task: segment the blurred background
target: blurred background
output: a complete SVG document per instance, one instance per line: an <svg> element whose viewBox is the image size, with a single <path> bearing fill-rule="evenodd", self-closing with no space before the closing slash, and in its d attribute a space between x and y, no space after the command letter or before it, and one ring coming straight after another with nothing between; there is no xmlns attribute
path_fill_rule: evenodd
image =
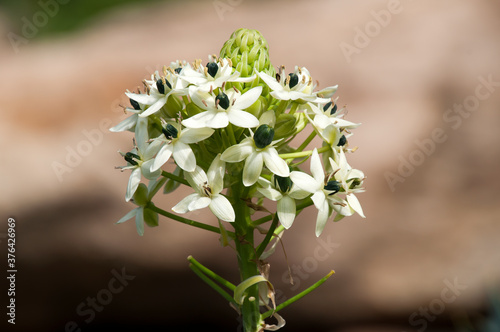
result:
<svg viewBox="0 0 500 332"><path fill-rule="evenodd" d="M295 65L306 66L322 88L339 83L339 104L349 107L348 120L362 123L349 143L360 148L349 159L351 166L365 171L367 192L358 196L368 218L351 217L328 225L320 240L314 236L315 210L305 211L282 239L296 285L288 283L287 261L281 248L270 259L272 281L282 302L334 269L337 273L318 290L281 312L287 323L282 331L466 331L483 332L500 331L499 283L500 279L500 178L497 173L500 162L500 42L500 4L495 1L325 0L281 1L218 0L214 1L23 0L0 2L0 89L1 211L0 246L5 254L8 216L16 219L16 325L7 325L4 312L2 322L8 331L202 330L233 331L239 327L236 312L189 270L186 258L190 254L236 284L238 277L233 249L220 247L218 237L160 217L160 226L138 237L133 220L119 226L114 223L135 206L123 201L129 174L113 169L124 162L117 152L130 150L132 134L109 134L107 129L125 117L119 103L126 104L125 89L133 90L155 70L176 60L208 59L206 55L216 53L235 29L242 27L260 30L269 42L272 63L292 69ZM184 191L159 198L157 204L167 209L177 203ZM205 210L188 216L213 223ZM2 307L7 306L6 285L2 292Z"/></svg>

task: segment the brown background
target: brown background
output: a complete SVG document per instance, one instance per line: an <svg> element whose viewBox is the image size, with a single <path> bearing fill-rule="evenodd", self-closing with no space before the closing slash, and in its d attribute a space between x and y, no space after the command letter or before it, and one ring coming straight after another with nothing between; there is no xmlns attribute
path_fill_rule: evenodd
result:
<svg viewBox="0 0 500 332"><path fill-rule="evenodd" d="M340 45L355 45L356 32L376 22L372 12L387 10L390 1L244 1L162 2L141 6L127 6L97 18L77 32L49 38L28 38L16 53L7 37L0 43L0 171L2 182L0 206L4 220L11 216L17 220L17 324L11 331L63 331L67 321L74 321L85 331L125 329L156 330L234 330L238 323L235 312L188 270L186 258L189 254L234 282L238 280L233 250L219 246L218 237L162 218L158 229L147 228L144 237L138 237L132 220L122 225L113 224L134 206L123 201L128 175L112 168L124 164L116 150L129 150L132 135L104 133L99 127L118 123L123 116L117 104L126 102L123 92L139 85L154 69L178 59L193 60L217 52L234 29L241 27L258 29L268 39L273 65L306 66L322 87L339 83L339 103L348 105L348 119L363 123L349 143L360 148L349 160L352 166L365 171L367 192L359 195L367 220L355 216L327 226L321 238L336 243L332 253L321 263L313 254L320 244L314 236L315 210L304 212L283 238L290 266L306 266L311 272L299 279L302 289L334 268L337 273L320 289L282 312L288 323L284 331L413 331L424 325L410 325L410 315L433 303L439 312L435 321L427 321L427 331L459 330L471 322L478 325L487 311L487 296L500 279L499 166L500 89L496 88L473 112L465 112L459 123L452 109L474 95L481 77L500 83L499 5L493 1L401 1L398 13L362 47L348 59ZM108 286L114 268L137 277L88 324L75 312L79 304ZM289 298L294 292L286 281L286 262L281 249L271 259L271 282ZM391 189L386 178L389 171L396 175L402 161L414 158L420 164ZM58 178L54 163L66 164L69 152L87 146L90 152ZM418 142L427 141L437 129L447 138L420 161ZM440 311L439 303L447 280L467 287ZM159 198L158 204L169 209L185 192ZM18 17L3 17L0 33L6 37ZM188 216L215 223L208 209ZM95 143L83 143L92 131ZM225 13L216 10L219 3L226 4Z"/></svg>

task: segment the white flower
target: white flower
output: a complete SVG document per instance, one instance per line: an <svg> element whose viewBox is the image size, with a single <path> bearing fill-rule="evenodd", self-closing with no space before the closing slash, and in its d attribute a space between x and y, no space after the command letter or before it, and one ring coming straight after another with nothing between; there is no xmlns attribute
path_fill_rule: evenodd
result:
<svg viewBox="0 0 500 332"><path fill-rule="evenodd" d="M130 102L132 107L126 107L124 111L135 113L125 119L115 126L109 129L111 132L115 132L130 131L134 129L139 119L140 119L139 114L143 112L145 108L145 104L141 104L134 100L135 99L130 98Z"/></svg>
<svg viewBox="0 0 500 332"><path fill-rule="evenodd" d="M325 176L319 155L318 154L317 149L314 149L310 162L310 170L313 176L307 174L302 172L296 171L291 172L290 175L291 180L300 188L308 192L313 194L311 198L313 201L315 206L318 210L318 213L316 223L316 236L320 236L331 213L331 211L327 197L339 190L332 188L336 184L328 182L325 186Z"/></svg>
<svg viewBox="0 0 500 332"><path fill-rule="evenodd" d="M292 225L296 215L296 208L295 199L303 199L310 195L310 193L300 189L295 185L294 185L289 177L285 178L274 175L271 182L261 177L259 178L258 182L261 187L256 189L264 196L269 199L277 202L277 209L278 217L282 225L288 230Z"/></svg>
<svg viewBox="0 0 500 332"><path fill-rule="evenodd" d="M237 145L230 147L223 152L221 159L227 162L239 162L246 159L243 171L243 184L246 186L251 186L257 181L262 171L264 162L266 167L274 174L284 177L288 177L290 173L287 163L280 157L276 149L273 145L279 141L272 141L275 130L266 125L260 125L255 134L251 131L251 136L244 139Z"/></svg>
<svg viewBox="0 0 500 332"><path fill-rule="evenodd" d="M329 158L330 163L333 170L333 175L336 181L338 181L342 186L343 190L346 194L346 200L340 204L336 204L337 200L332 200L332 207L337 213L343 216L349 216L357 212L361 217L365 218L363 211L358 199L354 194L364 192L364 190L361 186L365 177L362 171L352 168L347 162L344 152L341 149L337 158L338 162L331 158Z"/></svg>
<svg viewBox="0 0 500 332"><path fill-rule="evenodd" d="M337 111L337 103L330 101L321 107L321 108L313 104L306 105L306 110L305 114L314 126L314 127L319 129L323 129L330 125L333 125L341 129L354 129L361 125L360 123L354 123L343 119L344 113L341 113L342 110Z"/></svg>
<svg viewBox="0 0 500 332"><path fill-rule="evenodd" d="M221 91L216 97L213 93L195 91L197 90L192 85L189 89L192 101L199 107L207 110L182 121L183 125L190 128L201 128L205 127L214 128L225 128L230 123L243 128L252 128L259 125L259 120L252 114L243 110L252 105L259 97L262 91L262 87L260 86L253 88L242 94L234 88L228 90L227 93Z"/></svg>
<svg viewBox="0 0 500 332"><path fill-rule="evenodd" d="M308 71L305 67L300 68L296 66L295 71L287 76L284 70L284 66L282 66L278 75L274 78L263 72L256 72L259 76L269 87L272 91L270 94L275 98L281 100L304 100L309 102L324 103L328 102L328 99L322 98L319 97L312 92L313 88L312 79Z"/></svg>
<svg viewBox="0 0 500 332"><path fill-rule="evenodd" d="M232 74L232 64L230 59L219 59L219 62L215 61L217 60L215 56L209 56L210 60L204 68L199 61L194 64L195 68L187 67L183 70L182 70L180 78L189 83L194 85L197 90L204 92L212 91L223 86L224 82L252 82L256 76L254 75L242 78L239 72L235 71Z"/></svg>
<svg viewBox="0 0 500 332"><path fill-rule="evenodd" d="M189 195L172 208L173 212L184 213L204 208L208 206L217 218L225 221L232 222L235 220L235 213L231 204L227 198L219 193L223 190L223 179L225 171L225 163L220 160L220 155L218 155L211 164L207 174L197 165L194 172L185 173L187 180L195 191L195 193Z"/></svg>
<svg viewBox="0 0 500 332"><path fill-rule="evenodd" d="M126 95L137 102L148 106L148 108L138 116L142 117L146 117L159 111L166 103L170 95L187 95L187 84L179 78L178 74L173 69L164 67L162 78L157 71L151 76L151 80L146 80L144 81L147 86L148 92L147 94L138 94L127 92Z"/></svg>
<svg viewBox="0 0 500 332"><path fill-rule="evenodd" d="M154 161L153 157L158 152L159 144L154 142L148 145L146 142L141 143L140 139L138 142L138 146L134 148L131 152L124 153L120 152L127 162L126 166L119 167L122 171L126 169L132 170L127 187L125 198L127 202L132 198L140 183L142 176L150 180L156 180L160 175L162 170L151 171L151 167Z"/></svg>
<svg viewBox="0 0 500 332"><path fill-rule="evenodd" d="M174 160L184 171L193 172L196 167L196 158L189 144L193 144L203 140L209 137L213 134L214 130L209 128L192 129L188 128L181 129L181 125L177 123L168 123L165 128L162 129L163 134L156 138L155 141L161 142L161 147L155 159L151 169L152 171L156 171L168 161L171 155L173 155Z"/></svg>

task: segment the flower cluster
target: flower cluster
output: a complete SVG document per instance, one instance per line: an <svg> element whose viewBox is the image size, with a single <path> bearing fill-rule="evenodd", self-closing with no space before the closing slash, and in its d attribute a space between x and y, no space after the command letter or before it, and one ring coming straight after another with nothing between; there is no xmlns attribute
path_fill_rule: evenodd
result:
<svg viewBox="0 0 500 332"><path fill-rule="evenodd" d="M257 30L238 29L225 43L219 55L210 55L207 62L175 61L152 74L150 80L143 80L143 91L126 92L130 105L123 108L131 115L110 130L114 132L134 132L133 148L127 153L120 152L127 164L119 169L131 171L125 196L126 201L131 201L138 206L120 219L118 224L135 217L137 232L143 236L145 224L152 227L158 225L158 214L183 223L220 234L223 246L232 242L237 253L241 282L236 287L189 256L190 268L225 298L243 317L244 331L276 330L286 323L277 311L316 288L332 275L332 271L293 300L276 307L273 287L269 280L269 264L263 260L273 253L284 231L292 226L299 212L312 205L317 211L315 234L320 237L329 219L336 221L356 213L365 217L356 194L363 192L364 173L348 165L347 156L357 148L349 148L352 131L360 125L345 119L346 109L338 105L336 95L337 85L319 90L309 71L304 67L296 67L288 73L283 65L276 70L270 63L267 42ZM152 201L162 187L164 195L171 193L182 185L190 188L188 195L175 201L172 212L160 209ZM179 215L207 208L219 219L218 227ZM254 235L256 229L267 234L257 246ZM263 320L272 315L277 319L277 325L266 324ZM322 146L307 148L318 137L322 142ZM264 212L265 216L257 219L253 216L255 211ZM220 285L234 292L231 297ZM303 163L310 164L307 170L302 169ZM270 310L261 314L261 306ZM235 230L226 230L229 224Z"/></svg>
<svg viewBox="0 0 500 332"><path fill-rule="evenodd" d="M318 91L308 70L302 66L287 74L283 65L275 74L272 69L259 70L258 65L244 75L238 71L233 59L211 55L205 66L200 59L190 64L184 61L176 61L151 75L151 80L143 80L144 92L126 93L131 105L124 110L133 114L110 130L116 132L129 130L135 132L135 145L131 152L122 153L127 165L120 168L132 170L125 197L128 202L137 192L142 177L154 181L169 174L161 169L170 160L174 161L179 171L195 192L179 202L173 209L177 214L209 207L217 218L229 222L235 221L235 213L230 202L231 189L225 190L236 182L242 182L251 198L261 196L277 202L277 211L280 222L287 229L292 226L296 213L296 201L310 197L318 211L316 223L316 236L320 235L332 214L336 213L335 220L357 213L364 217L362 209L355 194L363 191L364 172L350 168L345 155L355 149L348 149L348 140L357 124L344 119L344 109L339 109L336 98L332 98L338 86L332 86ZM315 134L323 140L323 147L305 152L306 143L294 149L289 142L308 127L313 129L307 144ZM309 157L311 177L297 166ZM226 163L232 163L231 172L226 173ZM319 156L320 152L323 156L324 168ZM137 226L140 234L144 228Z"/></svg>
<svg viewBox="0 0 500 332"><path fill-rule="evenodd" d="M316 236L321 234L329 218L335 213L334 221L357 213L364 218L360 203L355 195L363 191L364 174L347 163L346 155L356 150L347 148L352 132L359 124L344 120L345 108L340 108L334 95L338 86L328 87L318 91L308 70L304 66L287 73L283 65L275 71L262 51L262 44L254 41L243 55L230 51L231 45L225 45L220 58L212 54L204 65L200 59L191 63L176 61L151 75L151 79L143 81L144 91L126 92L131 105L124 110L132 115L112 128L113 132L130 131L135 133L134 149L122 154L128 165L119 168L132 170L125 196L127 201L144 201L144 190L138 190L142 177L153 182L153 186L164 179L166 191L174 190L182 182L195 190L171 209L179 214L208 207L218 219L228 222L235 222L234 202L241 199L259 198L253 207L263 204L263 197L277 202L276 210L280 223L288 230L295 220L297 203L310 198L317 209ZM316 135L323 141L323 146L311 150L305 150ZM300 133L308 130L310 135L301 145L291 141ZM164 164L174 161L177 168L172 174L164 170ZM234 188L243 184L245 197L234 197ZM310 173L304 172L298 166L310 158ZM156 224L147 220L149 213L139 217L148 224ZM127 216L131 217L148 209L141 209ZM137 225L138 232L143 235L143 225ZM151 195L147 195L145 206L152 200Z"/></svg>

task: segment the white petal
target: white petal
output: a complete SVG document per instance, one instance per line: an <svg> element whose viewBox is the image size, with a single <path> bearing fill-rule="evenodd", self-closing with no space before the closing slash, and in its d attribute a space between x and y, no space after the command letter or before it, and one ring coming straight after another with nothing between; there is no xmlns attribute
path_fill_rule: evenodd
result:
<svg viewBox="0 0 500 332"><path fill-rule="evenodd" d="M209 206L214 215L223 221L232 222L235 220L235 213L233 207L227 198L221 195L216 195L212 197L211 202Z"/></svg>
<svg viewBox="0 0 500 332"><path fill-rule="evenodd" d="M164 141L163 139L156 139L148 145L146 149L141 151L142 153L143 160L147 160L152 159L155 154L157 154L157 153L161 147L161 146Z"/></svg>
<svg viewBox="0 0 500 332"><path fill-rule="evenodd" d="M323 231L326 225L326 223L330 214L328 202L327 204L326 200L325 200L322 207L318 211L318 213L316 223L316 228L315 232L317 237L319 237Z"/></svg>
<svg viewBox="0 0 500 332"><path fill-rule="evenodd" d="M232 146L227 149L222 153L221 158L224 161L233 163L234 162L238 162L243 160L249 156L255 149L253 146L252 139L250 138L242 141L240 144Z"/></svg>
<svg viewBox="0 0 500 332"><path fill-rule="evenodd" d="M283 90L275 90L270 93L272 97L276 98L274 99L285 100L290 100L290 92Z"/></svg>
<svg viewBox="0 0 500 332"><path fill-rule="evenodd" d="M201 196L199 198L192 201L188 206L188 210L191 211L197 210L200 209L207 207L211 203L211 199L209 197Z"/></svg>
<svg viewBox="0 0 500 332"><path fill-rule="evenodd" d="M141 117L146 117L157 112L159 110L166 104L167 99L170 94L170 91L168 94L163 97L159 98L156 102L147 108L144 112L139 115Z"/></svg>
<svg viewBox="0 0 500 332"><path fill-rule="evenodd" d="M263 163L263 157L261 153L254 152L246 159L243 171L243 184L246 186L250 186L254 184L258 179L262 171Z"/></svg>
<svg viewBox="0 0 500 332"><path fill-rule="evenodd" d="M190 146L180 141L176 141L173 145L173 155L174 159L179 166L184 170L188 172L194 171L196 167L196 159L194 154Z"/></svg>
<svg viewBox="0 0 500 332"><path fill-rule="evenodd" d="M209 137L213 134L214 130L210 128L199 128L195 129L187 128L181 131L180 139L183 143L190 144L196 143L205 139Z"/></svg>
<svg viewBox="0 0 500 332"><path fill-rule="evenodd" d="M265 164L268 169L275 174L284 177L288 177L290 173L288 165L278 154L274 147L267 147L262 153Z"/></svg>
<svg viewBox="0 0 500 332"><path fill-rule="evenodd" d="M124 222L130 219L135 216L139 208L135 208L129 212L118 221L117 220L117 224L119 224Z"/></svg>
<svg viewBox="0 0 500 332"><path fill-rule="evenodd" d="M165 144L160 150L157 155L152 166L151 171L155 171L162 167L169 159L172 154L173 150L173 146L170 144Z"/></svg>
<svg viewBox="0 0 500 332"><path fill-rule="evenodd" d="M142 164L140 168L142 175L149 180L153 180L157 179L160 175L161 173L161 169L157 169L156 171L151 171L151 169L154 163L154 159L150 159L142 163Z"/></svg>
<svg viewBox="0 0 500 332"><path fill-rule="evenodd" d="M259 120L252 114L245 111L240 110L236 109L232 109L227 113L229 122L233 124L242 128L253 128L259 125Z"/></svg>
<svg viewBox="0 0 500 332"><path fill-rule="evenodd" d="M292 181L297 187L310 193L314 193L320 189L322 183L318 183L315 179L308 174L298 171L293 171L290 173L290 177Z"/></svg>
<svg viewBox="0 0 500 332"><path fill-rule="evenodd" d="M314 204L317 209L321 209L326 200L326 197L324 192L322 191L316 191L311 198L314 203Z"/></svg>
<svg viewBox="0 0 500 332"><path fill-rule="evenodd" d="M267 198L274 201L277 201L283 198L283 196L278 190L271 188L257 188L258 191Z"/></svg>
<svg viewBox="0 0 500 332"><path fill-rule="evenodd" d="M148 105L154 104L157 100L157 98L153 96L146 94L139 94L127 92L124 94L131 99L132 99L141 104Z"/></svg>
<svg viewBox="0 0 500 332"><path fill-rule="evenodd" d="M262 91L262 86L258 86L249 90L238 98L236 100L233 106L232 107L236 109L245 109L252 105L259 97L261 95Z"/></svg>
<svg viewBox="0 0 500 332"><path fill-rule="evenodd" d="M133 196L138 187L141 180L141 169L137 166L132 172L130 176L127 188L126 195L126 200L128 203Z"/></svg>
<svg viewBox="0 0 500 332"><path fill-rule="evenodd" d="M109 129L112 132L120 132L128 130L131 130L136 125L137 119L140 117L136 114L133 114L125 119L115 126Z"/></svg>
<svg viewBox="0 0 500 332"><path fill-rule="evenodd" d="M261 72L257 72L257 73L262 80L274 91L276 91L283 90L283 86L281 86L281 84L277 82L275 78L272 77L265 73Z"/></svg>
<svg viewBox="0 0 500 332"><path fill-rule="evenodd" d="M185 173L187 181L188 181L192 188L198 192L201 192L201 187L206 181L208 184L208 179L206 174L203 169L202 169L198 166L196 166L194 171Z"/></svg>
<svg viewBox="0 0 500 332"><path fill-rule="evenodd" d="M223 180L225 172L225 162L220 160L220 155L219 153L213 161L207 173L208 182L211 187L212 194L217 194L221 192L223 188Z"/></svg>
<svg viewBox="0 0 500 332"><path fill-rule="evenodd" d="M361 217L365 218L361 205L359 202L359 201L356 196L352 194L348 194L346 198L347 200L347 201L353 210L357 212Z"/></svg>
<svg viewBox="0 0 500 332"><path fill-rule="evenodd" d="M207 119L206 124L207 127L214 128L225 128L229 124L228 115L226 112L212 112L212 117Z"/></svg>
<svg viewBox="0 0 500 332"><path fill-rule="evenodd" d="M207 126L206 124L207 120L212 119L214 115L212 111L205 111L200 113L199 113L189 118L182 121L182 125L189 128L203 128Z"/></svg>
<svg viewBox="0 0 500 332"><path fill-rule="evenodd" d="M278 201L277 208L278 216L281 223L287 230L291 227L296 215L296 206L295 201L291 198L289 196L285 195L282 199Z"/></svg>
<svg viewBox="0 0 500 332"><path fill-rule="evenodd" d="M144 209L143 207L139 207L136 216L136 227L137 231L140 236L143 236L144 232Z"/></svg>
<svg viewBox="0 0 500 332"><path fill-rule="evenodd" d="M323 98L331 98L337 90L338 89L338 85L334 85L336 86L331 86L323 89L317 92L316 93L317 96Z"/></svg>
<svg viewBox="0 0 500 332"><path fill-rule="evenodd" d="M191 98L192 102L196 103L194 104L196 105L202 109L207 109L207 107L203 101L205 100L206 102L210 101L213 103L214 101L212 96L207 92L200 91L198 87L194 86L190 86L189 89L189 94Z"/></svg>
<svg viewBox="0 0 500 332"><path fill-rule="evenodd" d="M317 183L323 183L324 181L324 173L322 165L316 147L313 151L310 162L310 170L315 179Z"/></svg>
<svg viewBox="0 0 500 332"><path fill-rule="evenodd" d="M137 145L140 151L145 152L148 146L147 141L149 140L148 129L148 120L149 119L145 118L138 117L137 123L135 129L135 136Z"/></svg>
<svg viewBox="0 0 500 332"><path fill-rule="evenodd" d="M297 186L293 185L292 188L288 194L291 198L296 199L303 199L309 196L310 194L310 192L301 189Z"/></svg>
<svg viewBox="0 0 500 332"><path fill-rule="evenodd" d="M185 213L189 212L188 206L194 201L202 197L198 194L196 193L192 193L183 199L176 205L172 208L173 211L177 213Z"/></svg>

